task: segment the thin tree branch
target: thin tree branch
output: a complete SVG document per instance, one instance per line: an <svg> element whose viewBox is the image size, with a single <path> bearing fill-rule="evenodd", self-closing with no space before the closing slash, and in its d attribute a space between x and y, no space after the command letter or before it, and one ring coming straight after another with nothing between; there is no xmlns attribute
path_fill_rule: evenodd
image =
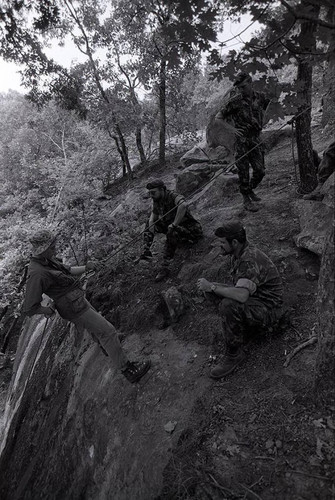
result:
<svg viewBox="0 0 335 500"><path fill-rule="evenodd" d="M281 4L287 9L296 20L304 20L313 22L323 27L330 29L335 29L335 24L330 23L321 19L306 15L307 14L301 14L297 13L295 9L285 0L280 0Z"/></svg>

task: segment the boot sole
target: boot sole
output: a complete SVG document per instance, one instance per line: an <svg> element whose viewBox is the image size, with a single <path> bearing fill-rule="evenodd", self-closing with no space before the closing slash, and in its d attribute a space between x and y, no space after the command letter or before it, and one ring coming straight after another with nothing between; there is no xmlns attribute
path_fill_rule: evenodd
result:
<svg viewBox="0 0 335 500"><path fill-rule="evenodd" d="M148 363L144 371L135 378L129 382L134 383L140 380L149 370L151 366L151 362L148 362Z"/></svg>

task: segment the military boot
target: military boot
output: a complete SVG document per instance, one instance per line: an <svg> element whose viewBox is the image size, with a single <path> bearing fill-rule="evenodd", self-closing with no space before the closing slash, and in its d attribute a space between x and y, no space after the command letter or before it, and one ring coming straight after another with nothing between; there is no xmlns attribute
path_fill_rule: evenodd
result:
<svg viewBox="0 0 335 500"><path fill-rule="evenodd" d="M261 201L261 198L254 193L254 191L251 191L249 194L250 199L255 202L257 202Z"/></svg>
<svg viewBox="0 0 335 500"><path fill-rule="evenodd" d="M243 195L243 205L246 210L253 212L255 212L259 210L259 207L253 202L249 196L250 195Z"/></svg>
<svg viewBox="0 0 335 500"><path fill-rule="evenodd" d="M138 362L134 362L128 361L126 365L121 371L122 373L130 383L134 383L138 381L147 373L150 368L151 364L150 360L146 361Z"/></svg>
<svg viewBox="0 0 335 500"><path fill-rule="evenodd" d="M259 208L258 205L257 205L253 202L248 194L244 194L243 197L243 205L246 210L249 210L249 212L258 212Z"/></svg>
<svg viewBox="0 0 335 500"><path fill-rule="evenodd" d="M139 258L139 260L145 260L150 261L152 258L152 253L150 249L151 248L144 248L144 249L142 253Z"/></svg>
<svg viewBox="0 0 335 500"><path fill-rule="evenodd" d="M227 347L227 350L221 364L216 366L211 370L210 374L211 378L218 379L222 378L231 373L237 366L243 362L246 357L242 347L234 349Z"/></svg>
<svg viewBox="0 0 335 500"><path fill-rule="evenodd" d="M311 192L303 196L303 199L308 200L316 201L320 201L322 200L324 196L321 192L322 184L318 184L316 188Z"/></svg>

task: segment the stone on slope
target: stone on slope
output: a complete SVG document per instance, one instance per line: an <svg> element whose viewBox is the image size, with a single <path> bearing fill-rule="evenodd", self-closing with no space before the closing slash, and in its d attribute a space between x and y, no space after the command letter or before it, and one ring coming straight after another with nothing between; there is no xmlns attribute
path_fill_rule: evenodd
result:
<svg viewBox="0 0 335 500"><path fill-rule="evenodd" d="M195 164L211 162L219 162L228 164L232 158L227 148L223 146L219 146L214 148L209 147L205 140L196 145L190 150L185 153L180 159L181 164L183 168L185 168Z"/></svg>
<svg viewBox="0 0 335 500"><path fill-rule="evenodd" d="M333 214L333 210L321 202L305 200L299 200L295 202L295 209L298 215L301 231L294 239L297 246L308 250L320 256L322 255L327 234L332 224L334 216Z"/></svg>

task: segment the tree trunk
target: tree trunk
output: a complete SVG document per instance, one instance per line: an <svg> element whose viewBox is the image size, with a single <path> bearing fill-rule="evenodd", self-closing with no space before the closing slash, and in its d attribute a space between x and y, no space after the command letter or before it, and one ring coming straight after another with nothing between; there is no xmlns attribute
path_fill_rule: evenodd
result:
<svg viewBox="0 0 335 500"><path fill-rule="evenodd" d="M142 142L142 129L140 123L136 128L136 130L135 135L137 148L140 156L140 161L142 166L145 166L147 163L147 159L144 150ZM130 92L131 99L132 103L134 106L135 111L140 117L142 111L141 106L137 98L134 88L131 87Z"/></svg>
<svg viewBox="0 0 335 500"><path fill-rule="evenodd" d="M329 30L330 34L330 38L328 50L330 53L327 60L327 66L324 77L324 81L326 92L323 97L323 101L322 126L324 126L331 122L334 123L335 121L335 30ZM335 7L333 6L328 9L327 18L328 22L335 24Z"/></svg>
<svg viewBox="0 0 335 500"><path fill-rule="evenodd" d="M133 176L131 168L129 161L127 148L125 142L122 132L117 122L114 123L114 124L117 135L121 145L122 157L124 164L125 164L127 173L130 178Z"/></svg>
<svg viewBox="0 0 335 500"><path fill-rule="evenodd" d="M334 281L335 283L334 274L335 263L334 250L334 225L330 230L325 246L322 258L320 276L319 276L317 300L318 328L318 352L316 364L315 387L319 400L326 402L334 401L335 397L334 383L335 377L335 328Z"/></svg>
<svg viewBox="0 0 335 500"><path fill-rule="evenodd" d="M307 54L315 51L316 43L315 33L317 27L316 23L309 21L301 20L301 29L299 37L299 44L303 54L298 56L298 69L296 82L298 87L297 95L298 107L298 114L303 113L296 119L296 135L300 180L300 188L302 193L307 193L313 190L317 184L317 167L314 163L313 154L313 149L311 137L311 112L312 98L312 73L313 71L311 57ZM309 8L309 12L316 20L319 17L320 7L310 4L308 0L305 0L302 5Z"/></svg>
<svg viewBox="0 0 335 500"><path fill-rule="evenodd" d="M108 126L107 125L107 130L108 134L114 141L118 152L121 158L122 164L122 175L124 178L127 174L127 169L125 160L123 154L123 152L120 146L118 138L115 134L112 134Z"/></svg>
<svg viewBox="0 0 335 500"><path fill-rule="evenodd" d="M159 98L160 120L159 147L159 158L160 166L165 166L165 149L166 127L166 62L164 58L162 58L160 66L159 85Z"/></svg>
<svg viewBox="0 0 335 500"><path fill-rule="evenodd" d="M140 126L136 128L136 142L137 148L139 152L140 156L141 165L144 166L147 164L147 159L144 150L142 142L142 133L141 128Z"/></svg>

